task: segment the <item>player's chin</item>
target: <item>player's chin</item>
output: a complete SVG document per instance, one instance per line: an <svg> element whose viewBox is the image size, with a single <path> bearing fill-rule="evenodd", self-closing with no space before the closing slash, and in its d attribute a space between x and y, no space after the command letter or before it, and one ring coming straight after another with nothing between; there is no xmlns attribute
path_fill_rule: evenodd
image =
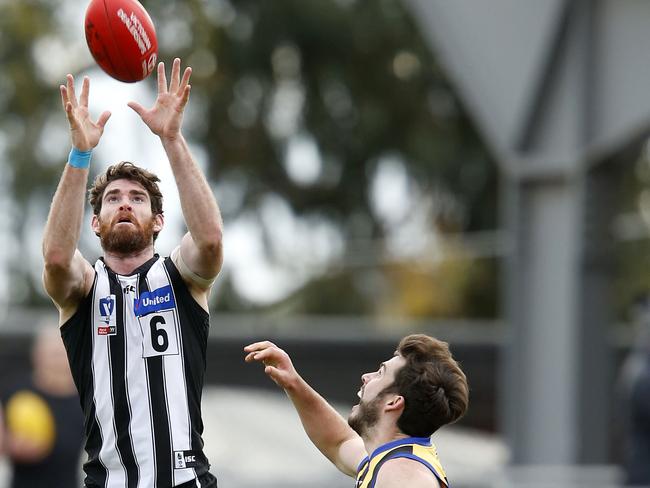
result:
<svg viewBox="0 0 650 488"><path fill-rule="evenodd" d="M108 239L114 242L123 243L129 243L139 238L139 230L132 225L122 224L118 224L116 227L112 228Z"/></svg>
<svg viewBox="0 0 650 488"><path fill-rule="evenodd" d="M142 251L152 239L132 226L123 225L122 228L115 229L106 235L100 237L101 244L104 251L124 254Z"/></svg>

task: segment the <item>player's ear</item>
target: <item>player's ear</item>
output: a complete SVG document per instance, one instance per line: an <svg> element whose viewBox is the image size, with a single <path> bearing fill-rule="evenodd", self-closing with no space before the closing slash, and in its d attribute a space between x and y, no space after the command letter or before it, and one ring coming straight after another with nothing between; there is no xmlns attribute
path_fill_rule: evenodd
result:
<svg viewBox="0 0 650 488"><path fill-rule="evenodd" d="M99 220L97 215L93 214L91 221L91 227L94 233L98 236L99 236L100 226Z"/></svg>
<svg viewBox="0 0 650 488"><path fill-rule="evenodd" d="M400 411L404 409L405 405L405 401L403 396L394 394L396 395L391 395L387 396L385 407L385 411Z"/></svg>
<svg viewBox="0 0 650 488"><path fill-rule="evenodd" d="M164 218L163 214L156 214L154 217L154 222L153 231L157 233L161 231L164 225Z"/></svg>

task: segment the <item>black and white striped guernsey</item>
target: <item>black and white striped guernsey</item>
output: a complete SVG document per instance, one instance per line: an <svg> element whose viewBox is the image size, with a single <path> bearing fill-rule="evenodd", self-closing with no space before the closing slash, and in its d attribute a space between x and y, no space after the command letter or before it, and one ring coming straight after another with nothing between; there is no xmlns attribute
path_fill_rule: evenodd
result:
<svg viewBox="0 0 650 488"><path fill-rule="evenodd" d="M110 270L101 258L95 265L95 280L91 291L74 315L60 328L85 416L86 449L89 459L84 465L87 487L124 488L172 487L182 485L201 487L198 477L208 472L209 464L203 452L200 400L206 363L206 351L209 323L208 313L195 301L171 259L156 255L129 275L119 275Z"/></svg>

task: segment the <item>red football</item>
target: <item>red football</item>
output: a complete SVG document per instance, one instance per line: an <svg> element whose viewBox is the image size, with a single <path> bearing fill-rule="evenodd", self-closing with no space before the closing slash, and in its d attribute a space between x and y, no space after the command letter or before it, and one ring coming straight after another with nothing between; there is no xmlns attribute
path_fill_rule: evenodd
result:
<svg viewBox="0 0 650 488"><path fill-rule="evenodd" d="M157 58L157 40L153 22L144 7L136 0L92 0L87 9L85 19L85 32L87 44L95 60L102 69L111 76L123 82L136 82L145 78L155 69Z"/></svg>

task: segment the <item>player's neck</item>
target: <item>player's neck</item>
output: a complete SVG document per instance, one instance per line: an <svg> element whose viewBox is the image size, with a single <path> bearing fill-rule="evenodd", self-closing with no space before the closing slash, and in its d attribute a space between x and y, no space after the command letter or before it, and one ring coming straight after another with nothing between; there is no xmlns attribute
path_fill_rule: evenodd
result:
<svg viewBox="0 0 650 488"><path fill-rule="evenodd" d="M383 445L396 440L407 438L407 435L399 431L395 425L385 425L383 426L378 424L373 428L371 428L368 432L364 434L363 439L366 451L370 456L378 448Z"/></svg>
<svg viewBox="0 0 650 488"><path fill-rule="evenodd" d="M154 256L154 250L153 245L151 245L142 250L135 253L126 254L122 254L104 251L104 261L111 270L118 274L127 275L131 273Z"/></svg>

